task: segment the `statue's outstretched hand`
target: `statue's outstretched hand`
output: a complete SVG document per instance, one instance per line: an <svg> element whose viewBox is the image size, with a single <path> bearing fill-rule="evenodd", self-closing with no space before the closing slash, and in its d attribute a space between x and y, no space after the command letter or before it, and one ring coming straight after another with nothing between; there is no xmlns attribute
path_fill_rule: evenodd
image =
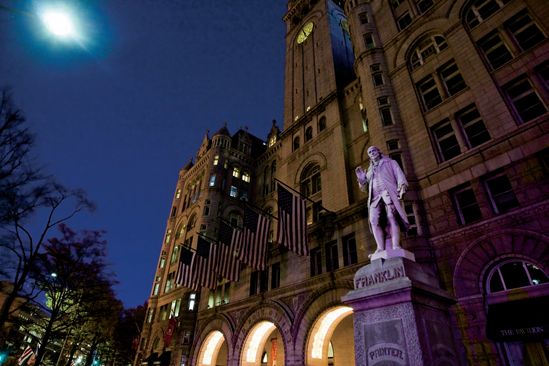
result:
<svg viewBox="0 0 549 366"><path fill-rule="evenodd" d="M358 166L355 171L357 177L360 184L366 184L367 181L366 176L366 172L359 166Z"/></svg>

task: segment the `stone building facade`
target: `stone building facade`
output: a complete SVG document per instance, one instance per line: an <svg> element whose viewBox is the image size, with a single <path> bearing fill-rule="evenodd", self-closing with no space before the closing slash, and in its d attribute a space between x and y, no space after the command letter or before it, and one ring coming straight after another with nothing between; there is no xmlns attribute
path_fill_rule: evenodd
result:
<svg viewBox="0 0 549 366"><path fill-rule="evenodd" d="M340 298L353 289L353 276L377 247L369 231L366 199L355 180L354 167L368 165L367 147L374 145L401 165L411 185L403 203L411 225L401 244L415 254L416 261L436 274L442 288L455 298L450 312L458 355L446 361L451 365L549 365L549 301L549 22L549 3L543 0L290 0L284 20L287 25L284 112L282 131L274 124L265 142L242 129L231 135L226 125L210 137L207 132L195 158L180 171L153 287L136 364L187 365L355 365L353 312ZM278 213L275 177L318 203L306 203L311 256L299 256L276 243L276 223L273 219L267 271L256 271L243 264L239 283L219 278L217 290L194 290L174 285L181 244L196 248L197 232L216 239L220 216L240 227L243 217L243 198L276 217ZM162 343L171 313L176 316L177 326L169 346Z"/></svg>

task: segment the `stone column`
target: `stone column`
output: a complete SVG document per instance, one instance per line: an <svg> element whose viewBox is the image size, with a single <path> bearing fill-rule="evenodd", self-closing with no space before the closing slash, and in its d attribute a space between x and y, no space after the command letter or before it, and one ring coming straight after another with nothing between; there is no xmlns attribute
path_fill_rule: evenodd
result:
<svg viewBox="0 0 549 366"><path fill-rule="evenodd" d="M452 328L448 311L448 307L456 301L446 292L439 288L437 279L430 270L403 256L390 256L385 259L376 259L356 272L354 280L354 289L342 298L343 302L352 307L354 311L355 357L356 365L411 365L415 366L432 365L462 365L459 354L456 349Z"/></svg>

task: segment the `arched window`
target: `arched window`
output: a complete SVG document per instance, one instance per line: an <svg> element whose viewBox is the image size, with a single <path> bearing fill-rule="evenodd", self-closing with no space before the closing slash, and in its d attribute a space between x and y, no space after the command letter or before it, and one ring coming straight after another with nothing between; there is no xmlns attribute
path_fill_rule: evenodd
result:
<svg viewBox="0 0 549 366"><path fill-rule="evenodd" d="M312 164L305 168L302 174L301 185L301 193L308 197L321 191L321 183L320 166L317 164Z"/></svg>
<svg viewBox="0 0 549 366"><path fill-rule="evenodd" d="M229 221L233 226L240 227L242 226L243 220L242 214L236 211L232 211L229 215Z"/></svg>
<svg viewBox="0 0 549 366"><path fill-rule="evenodd" d="M512 0L478 0L474 1L470 8L466 13L466 21L471 29L475 27L490 16L496 12L502 7L506 4Z"/></svg>
<svg viewBox="0 0 549 366"><path fill-rule="evenodd" d="M487 283L487 289L489 293L504 291L522 287L532 286L549 282L548 276L538 267L526 261L522 260L512 259L501 263L498 265L489 273Z"/></svg>
<svg viewBox="0 0 549 366"><path fill-rule="evenodd" d="M306 129L305 136L305 142L306 142L312 139L313 135L313 130L311 126L310 126Z"/></svg>
<svg viewBox="0 0 549 366"><path fill-rule="evenodd" d="M300 139L299 137L295 137L293 141L293 151L297 151L295 150L299 149L300 145Z"/></svg>
<svg viewBox="0 0 549 366"><path fill-rule="evenodd" d="M410 60L410 65L412 70L416 69L421 66L432 56L437 54L441 52L448 47L446 40L443 36L439 35L431 35L422 39L415 48L411 55Z"/></svg>
<svg viewBox="0 0 549 366"><path fill-rule="evenodd" d="M175 238L176 240L180 238L184 235L185 229L185 224L183 221L178 227L177 231L176 232Z"/></svg>
<svg viewBox="0 0 549 366"><path fill-rule="evenodd" d="M196 215L193 215L189 221L188 226L188 230L191 231L196 225Z"/></svg>
<svg viewBox="0 0 549 366"><path fill-rule="evenodd" d="M321 117L319 121L318 127L318 131L320 132L326 129L326 117Z"/></svg>

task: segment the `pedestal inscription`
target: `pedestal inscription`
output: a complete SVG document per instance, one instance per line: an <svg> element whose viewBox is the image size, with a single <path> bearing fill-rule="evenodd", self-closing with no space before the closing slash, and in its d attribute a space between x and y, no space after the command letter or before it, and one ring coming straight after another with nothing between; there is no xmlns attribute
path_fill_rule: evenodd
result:
<svg viewBox="0 0 549 366"><path fill-rule="evenodd" d="M382 322L369 324L364 324L364 334L365 348L367 359L367 365L372 366L376 365L381 366L405 365L409 362L407 360L406 347L402 323L400 320L391 320Z"/></svg>

